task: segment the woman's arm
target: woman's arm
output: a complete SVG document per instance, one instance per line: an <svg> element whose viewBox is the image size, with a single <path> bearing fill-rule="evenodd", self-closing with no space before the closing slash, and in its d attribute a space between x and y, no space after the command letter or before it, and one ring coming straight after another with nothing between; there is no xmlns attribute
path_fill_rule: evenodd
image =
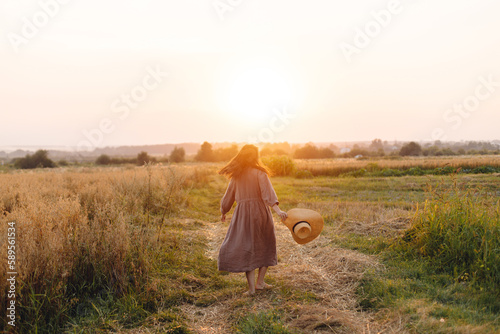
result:
<svg viewBox="0 0 500 334"><path fill-rule="evenodd" d="M287 214L279 208L279 202L276 194L269 178L267 174L263 172L259 172L258 177L259 185L261 193L261 196L265 204L273 208L273 209L278 215L283 222L287 218Z"/></svg>
<svg viewBox="0 0 500 334"><path fill-rule="evenodd" d="M274 204L272 207L273 209L278 215L281 219L282 221L286 220L287 216L287 213L283 211L279 208L278 204Z"/></svg>
<svg viewBox="0 0 500 334"><path fill-rule="evenodd" d="M225 223L226 214L231 208L234 203L235 199L235 184L233 180L231 179L224 195L221 201L220 209L221 213L221 221Z"/></svg>

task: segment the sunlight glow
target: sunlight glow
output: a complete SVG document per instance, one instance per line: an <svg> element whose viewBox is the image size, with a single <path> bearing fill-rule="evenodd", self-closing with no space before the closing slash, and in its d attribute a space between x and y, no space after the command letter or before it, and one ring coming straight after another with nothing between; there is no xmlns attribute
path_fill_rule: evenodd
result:
<svg viewBox="0 0 500 334"><path fill-rule="evenodd" d="M271 69L262 67L249 68L239 73L231 83L227 91L227 104L231 112L235 113L239 120L251 122L261 122L266 120L272 113L273 108L280 106L287 105L291 99L291 91L290 86L285 79L276 72Z"/></svg>

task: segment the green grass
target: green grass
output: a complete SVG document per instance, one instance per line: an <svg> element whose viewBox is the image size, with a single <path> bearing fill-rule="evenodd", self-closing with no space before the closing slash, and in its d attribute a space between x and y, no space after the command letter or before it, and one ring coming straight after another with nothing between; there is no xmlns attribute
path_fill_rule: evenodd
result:
<svg viewBox="0 0 500 334"><path fill-rule="evenodd" d="M239 321L236 327L235 333L250 334L262 333L275 334L292 334L293 332L289 331L283 323L281 319L281 315L275 311L268 312L260 312L256 314L252 313L247 316Z"/></svg>
<svg viewBox="0 0 500 334"><path fill-rule="evenodd" d="M399 157L391 160L398 160L401 164L389 168L383 161L388 159L376 160L366 160L371 162L367 162L363 165L357 164L357 166L334 159L322 160L316 160L310 165L306 162L302 161L298 163L299 167L295 173L296 177L301 177L306 171L307 177L314 176L345 177L391 177L412 176L435 175L449 175L458 173L463 174L485 174L500 173L500 167L497 160L493 159L487 162L476 159L443 158L410 158L414 163L406 163L408 158ZM426 165L426 159L429 164ZM419 161L421 163L414 164Z"/></svg>
<svg viewBox="0 0 500 334"><path fill-rule="evenodd" d="M483 191L476 189L463 189L456 187L445 192L434 190L429 191L432 197L416 212L412 227L408 230L403 238L402 248L408 247L444 272L453 275L456 280L471 281L479 285L489 284L500 289L500 202Z"/></svg>
<svg viewBox="0 0 500 334"><path fill-rule="evenodd" d="M384 270L367 274L362 281L358 290L360 298L359 304L363 309L375 312L388 309L401 310L409 316L408 329L420 333L467 333L474 327L482 333L496 333L500 328L500 271L500 222L498 201L490 196L492 185L485 182L486 187L473 188L466 190L459 186L459 180L451 178L442 180L438 188L429 188L425 204L416 212L411 228L401 237L391 239L387 238L353 234L336 238L340 245L370 254L376 254L383 259Z"/></svg>
<svg viewBox="0 0 500 334"><path fill-rule="evenodd" d="M484 333L494 333L500 329L500 297L497 290L490 286L482 288L476 288L466 282L457 282L452 275L440 273L438 268L427 262L416 259L391 257L392 253L390 251L384 258L385 272L372 272L366 275L358 288L359 304L362 309L375 312L386 309L399 310L411 317L407 327L414 330L418 333L434 333L435 321L445 320L440 329L444 332L463 325L484 326Z"/></svg>

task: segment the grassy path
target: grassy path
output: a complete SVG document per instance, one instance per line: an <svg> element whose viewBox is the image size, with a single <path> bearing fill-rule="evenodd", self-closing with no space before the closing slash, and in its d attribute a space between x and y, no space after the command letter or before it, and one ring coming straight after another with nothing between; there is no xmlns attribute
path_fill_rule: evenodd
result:
<svg viewBox="0 0 500 334"><path fill-rule="evenodd" d="M282 223L276 223L279 262L278 266L270 268L267 280L276 287L271 290L259 292L253 297L242 296L247 284L243 274L230 274L224 277L240 282L241 289L227 298L205 307L191 304L184 304L181 309L189 321L192 332L203 334L222 333L234 333L233 325L239 314L265 312L278 309L285 313L284 322L291 329L306 333L404 333L400 319L378 324L369 314L358 310L355 295L355 290L365 270L380 268L377 258L351 250L336 247L328 237L332 232L327 225L322 235L311 243L303 246L296 244L293 240L288 229ZM201 229L208 239L207 256L216 261L219 248L227 230L227 224L215 223L206 225Z"/></svg>

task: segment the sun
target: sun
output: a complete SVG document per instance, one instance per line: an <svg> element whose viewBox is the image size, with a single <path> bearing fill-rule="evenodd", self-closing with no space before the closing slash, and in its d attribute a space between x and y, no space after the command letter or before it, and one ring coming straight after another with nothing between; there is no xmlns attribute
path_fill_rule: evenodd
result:
<svg viewBox="0 0 500 334"><path fill-rule="evenodd" d="M254 123L260 123L267 120L273 112L274 108L285 106L289 104L292 96L290 86L286 79L276 71L272 69L264 67L253 67L241 71L235 74L226 90L226 104L230 112L234 114L239 120Z"/></svg>

